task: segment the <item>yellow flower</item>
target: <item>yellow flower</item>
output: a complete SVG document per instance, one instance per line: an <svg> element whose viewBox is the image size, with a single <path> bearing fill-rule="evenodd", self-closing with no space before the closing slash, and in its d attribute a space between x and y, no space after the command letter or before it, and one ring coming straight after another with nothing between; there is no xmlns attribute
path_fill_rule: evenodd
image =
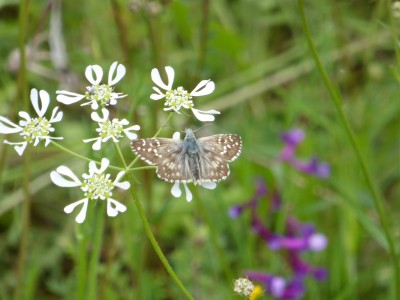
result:
<svg viewBox="0 0 400 300"><path fill-rule="evenodd" d="M256 285L253 290L248 299L249 300L254 300L258 298L264 294L264 290L263 289L260 285Z"/></svg>

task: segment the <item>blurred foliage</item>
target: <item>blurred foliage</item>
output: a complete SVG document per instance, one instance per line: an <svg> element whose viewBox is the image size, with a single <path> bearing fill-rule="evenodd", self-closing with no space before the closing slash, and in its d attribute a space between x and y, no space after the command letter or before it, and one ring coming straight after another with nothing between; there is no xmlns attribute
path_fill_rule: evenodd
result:
<svg viewBox="0 0 400 300"><path fill-rule="evenodd" d="M245 142L242 157L231 164L231 176L213 191L199 189L190 204L184 198L176 199L170 194L170 185L157 179L153 171L136 173L139 195L158 241L179 277L197 299L240 299L233 293L232 282L225 277L223 267L211 240L212 229L235 278L248 269L284 274L287 267L279 256L257 241L250 229L249 219L246 215L236 220L229 219L228 210L231 205L245 201L254 193L256 177L264 177L270 186L281 190L287 214L312 223L329 238L327 251L309 256L309 261L327 267L330 277L323 283L309 282L305 299L386 299L390 294L393 272L385 240L359 165L308 50L297 8L294 1L224 0L204 1L162 0L158 2L117 0L105 1L30 1L26 38L29 90L19 91L17 81L20 60L18 54L19 27L18 22L19 2L0 0L0 115L15 120L23 105L20 95L35 87L49 91L55 107L55 90L82 91L87 84L83 74L87 65L98 64L107 69L114 60L127 66L127 74L117 87L129 96L120 105L115 113L141 125L140 137L151 137L167 117L161 102L150 101L152 83L149 72L155 67L173 66L177 75L174 82L191 90L200 79L212 79L216 84L215 94L195 100L197 107L221 110L221 114L213 124L202 129L198 135L213 133L239 133ZM397 94L399 84L394 75L397 69L394 48L386 1L331 1L306 1L306 11L317 48L332 80L338 87L344 100L343 105L377 183L384 197L388 220L399 249L400 169L400 102ZM32 150L30 230L22 285L15 280L23 216L21 207L23 168L22 161L10 146L1 144L0 237L0 299L12 299L15 289L21 289L21 299L75 299L81 232L92 231L90 219L77 229L73 216L64 214L63 208L80 194L53 186L47 174L61 164L69 165L78 175L87 165L51 147ZM114 219L106 218L99 270L99 299L184 299L168 275L149 244L132 200L125 193L119 196L128 207L128 211ZM331 165L332 175L326 180L315 179L278 163L276 158L282 146L279 133L295 127L303 128L307 136L298 153L306 157L316 155ZM56 129L65 138L63 145L85 155L91 152L87 145L77 144L77 140L91 137L94 126L88 122L88 111L77 105L61 106L66 117ZM161 136L169 137L175 129L202 127L191 115L180 118L176 115ZM54 58L55 50L52 44L59 39L65 43L65 64ZM123 143L124 155L133 160L128 143ZM112 147L102 153L112 160L116 156ZM59 12L63 28L55 27ZM200 198L205 207L202 212L196 204ZM90 240L82 251L91 252Z"/></svg>

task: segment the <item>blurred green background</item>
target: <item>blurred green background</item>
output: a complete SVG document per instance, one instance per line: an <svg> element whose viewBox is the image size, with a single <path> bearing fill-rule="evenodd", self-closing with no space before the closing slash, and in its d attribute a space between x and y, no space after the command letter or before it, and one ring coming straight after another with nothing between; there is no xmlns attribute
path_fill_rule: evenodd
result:
<svg viewBox="0 0 400 300"><path fill-rule="evenodd" d="M126 65L127 73L116 89L129 95L113 113L141 126L140 137L151 137L167 117L161 101L151 101L149 97L152 92L151 69L172 66L176 71L175 84L190 90L202 79L211 79L217 84L214 94L193 100L198 109L217 109L222 113L213 124L202 129L198 136L216 133L238 133L244 140L242 156L231 164L231 176L214 190L192 189L195 197L191 203L170 194L171 185L159 180L153 170L135 173L139 198L144 206L156 238L175 271L196 299L242 299L233 292L232 278L225 277L224 262L228 264L234 278L243 277L243 271L249 269L284 275L287 270L281 256L269 250L251 231L248 213L233 221L228 215L229 207L247 200L254 194L256 178L264 177L268 185L281 191L286 214L312 224L329 239L328 249L320 253L307 254L307 262L328 268L329 276L323 283L308 279L304 299L388 299L394 295L393 265L372 199L354 152L311 55L303 30L297 3L289 0L139 1L112 0L52 1L36 0L21 4L15 0L0 0L0 114L16 121L18 111L27 109L23 99L32 87L50 92L53 106L60 105L65 117L56 128L59 135L66 137L62 144L76 152L99 159L103 154L116 164L114 147L108 147L100 154L92 152L90 146L77 141L93 136L94 125L89 121L89 112L78 105L64 106L56 102L55 90L83 91L88 84L84 76L85 66L93 64L101 65L106 73L113 60ZM375 181L383 197L387 221L398 251L400 232L400 169L400 106L395 47L398 43L396 34L400 21L390 18L390 1L305 1L305 9L316 48L331 79L343 96L343 107L357 138ZM88 164L50 147L31 148L29 179L23 161L10 146L0 144L0 299L75 299L79 270L79 254L91 255L91 240L81 237L93 229L89 221L77 226L73 215L63 213L64 206L81 198L79 190L58 188L50 181L49 172L64 163L78 174L85 172ZM98 299L184 299L155 254L144 232L142 223L128 193L118 193L115 198L128 206L128 211L115 218L106 218L98 271ZM276 160L283 145L278 134L295 127L302 128L307 135L298 152L303 157L317 156L331 165L331 176L324 180L303 174ZM161 135L169 138L173 131L203 126L191 114L175 115ZM21 60L17 50L21 41L21 27L27 54L26 85L19 74ZM24 206L23 180L29 182L31 203ZM127 140L122 145L127 161L134 159ZM27 25L19 23L19 12L26 13Z"/></svg>

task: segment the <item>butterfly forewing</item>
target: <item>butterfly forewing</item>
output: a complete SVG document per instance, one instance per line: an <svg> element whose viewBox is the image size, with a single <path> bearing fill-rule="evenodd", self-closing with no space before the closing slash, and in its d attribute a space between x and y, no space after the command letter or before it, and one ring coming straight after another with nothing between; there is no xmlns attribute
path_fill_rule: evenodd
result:
<svg viewBox="0 0 400 300"><path fill-rule="evenodd" d="M149 138L145 139L132 140L131 147L134 153L140 157L143 160L152 165L158 164L161 159L170 154L179 150L181 146L181 142L173 139L161 138Z"/></svg>
<svg viewBox="0 0 400 300"><path fill-rule="evenodd" d="M228 162L234 161L240 155L242 146L242 141L240 136L235 134L217 134L219 135L214 135L206 137L199 138L198 141L201 142L205 149L220 155Z"/></svg>

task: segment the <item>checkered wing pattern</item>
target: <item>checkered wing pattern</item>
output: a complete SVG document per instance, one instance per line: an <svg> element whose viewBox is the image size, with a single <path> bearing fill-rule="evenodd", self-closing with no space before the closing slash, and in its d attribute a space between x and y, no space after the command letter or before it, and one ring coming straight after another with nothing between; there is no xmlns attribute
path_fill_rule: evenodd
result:
<svg viewBox="0 0 400 300"><path fill-rule="evenodd" d="M170 155L174 153L180 152L182 148L182 143L178 140L163 138L148 138L142 139L133 140L131 144L132 151L143 160L152 165L158 165L159 161Z"/></svg>
<svg viewBox="0 0 400 300"><path fill-rule="evenodd" d="M206 137L199 138L198 140L203 146L205 150L213 153L222 157L228 162L233 161L238 158L241 152L242 146L242 140L240 136L235 134L217 134L219 135L214 135Z"/></svg>
<svg viewBox="0 0 400 300"><path fill-rule="evenodd" d="M169 182L184 182L182 183L194 182L195 184L207 181L217 182L227 178L230 172L228 163L236 159L240 154L242 145L242 141L239 135L231 134L222 134L205 137L196 140L191 130L185 139L185 142L172 139L158 138L154 138L134 140L131 145L133 152L143 160L152 165L157 165L156 173L159 178Z"/></svg>

